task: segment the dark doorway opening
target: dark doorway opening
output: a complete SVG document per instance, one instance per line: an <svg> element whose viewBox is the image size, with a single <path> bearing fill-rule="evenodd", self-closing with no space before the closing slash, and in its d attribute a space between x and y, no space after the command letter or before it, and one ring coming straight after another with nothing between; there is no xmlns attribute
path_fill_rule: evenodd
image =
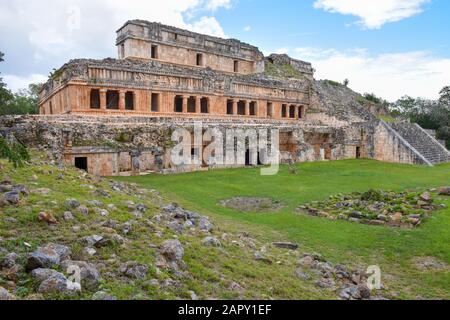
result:
<svg viewBox="0 0 450 320"><path fill-rule="evenodd" d="M361 157L361 147L356 147L356 159L360 159Z"/></svg>
<svg viewBox="0 0 450 320"><path fill-rule="evenodd" d="M257 156L257 164L251 163L251 156L250 149L248 149L246 150L245 159L245 166L249 166L258 165L258 166L263 165L262 161L261 160L260 154L258 151Z"/></svg>
<svg viewBox="0 0 450 320"><path fill-rule="evenodd" d="M182 113L183 111L183 97L181 96L176 96L174 100L174 111L178 113Z"/></svg>
<svg viewBox="0 0 450 320"><path fill-rule="evenodd" d="M87 171L88 171L88 162L87 157L75 157L75 167L82 170Z"/></svg>

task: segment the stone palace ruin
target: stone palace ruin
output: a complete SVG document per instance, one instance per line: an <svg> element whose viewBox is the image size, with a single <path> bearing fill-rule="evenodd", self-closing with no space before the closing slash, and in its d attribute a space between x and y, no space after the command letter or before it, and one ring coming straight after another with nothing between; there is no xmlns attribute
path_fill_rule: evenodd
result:
<svg viewBox="0 0 450 320"><path fill-rule="evenodd" d="M209 169L208 163L178 166L171 163L170 152L172 147L171 134L179 126L193 131L194 123L200 121L205 129L224 130L234 128L279 129L281 163L364 158L400 163L432 165L450 160L450 153L426 131L414 124L402 123L391 125L378 119L358 94L344 86L314 79L314 70L310 63L293 59L285 55L264 56L257 47L232 39L222 39L195 33L157 23L135 20L126 22L117 32L118 59L109 58L102 60L80 59L70 61L54 73L42 89L39 106L40 116L6 117L0 118L0 132L4 135L12 134L25 144L49 148L58 160L97 175L108 176L154 172L179 172ZM192 156L208 145L204 142L191 145Z"/></svg>

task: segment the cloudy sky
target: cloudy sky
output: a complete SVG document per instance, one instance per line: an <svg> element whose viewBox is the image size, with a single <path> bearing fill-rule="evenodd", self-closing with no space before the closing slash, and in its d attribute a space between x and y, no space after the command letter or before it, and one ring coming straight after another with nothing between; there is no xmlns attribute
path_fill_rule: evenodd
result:
<svg viewBox="0 0 450 320"><path fill-rule="evenodd" d="M71 58L95 58L116 57L115 32L125 21L132 19L143 19L165 23L216 36L237 38L260 47L264 53L287 53L296 58L312 62L316 70L316 78L342 81L348 77L352 89L362 92L373 92L389 100L394 100L406 94L434 99L442 87L450 84L450 18L450 1L445 0L211 0L41 0L0 1L0 51L4 52L6 61L0 64L0 72L10 88L15 91L33 82L44 81L52 68L58 68Z"/></svg>

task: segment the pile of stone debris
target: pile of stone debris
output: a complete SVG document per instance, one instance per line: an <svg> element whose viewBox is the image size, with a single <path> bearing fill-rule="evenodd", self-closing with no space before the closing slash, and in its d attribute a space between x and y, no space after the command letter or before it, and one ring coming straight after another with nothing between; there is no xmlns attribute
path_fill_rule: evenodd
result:
<svg viewBox="0 0 450 320"><path fill-rule="evenodd" d="M419 226L424 219L434 212L446 206L443 204L436 204L435 197L439 195L446 196L450 195L450 187L444 187L439 189L431 189L428 191L391 192L378 190L372 190L362 193L357 192L350 194L333 196L322 202L318 201L312 202L301 206L297 208L297 212L313 216L325 218L332 220L344 220L356 223L378 226L385 226L410 228Z"/></svg>

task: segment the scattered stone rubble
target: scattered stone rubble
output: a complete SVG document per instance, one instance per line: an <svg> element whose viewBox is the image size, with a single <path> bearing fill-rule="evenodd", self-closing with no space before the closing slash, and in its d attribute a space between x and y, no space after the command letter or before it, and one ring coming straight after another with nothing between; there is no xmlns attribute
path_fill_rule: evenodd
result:
<svg viewBox="0 0 450 320"><path fill-rule="evenodd" d="M370 190L364 193L355 193L344 195L341 194L333 196L322 202L316 201L301 206L297 208L297 212L307 214L311 216L326 218L332 220L344 220L352 222L376 226L385 226L411 228L419 226L427 217L444 206L443 204L437 205L434 200L435 192L426 191L424 192L407 191L403 192L392 192L377 190ZM447 188L441 188L439 192L442 196L448 191Z"/></svg>

